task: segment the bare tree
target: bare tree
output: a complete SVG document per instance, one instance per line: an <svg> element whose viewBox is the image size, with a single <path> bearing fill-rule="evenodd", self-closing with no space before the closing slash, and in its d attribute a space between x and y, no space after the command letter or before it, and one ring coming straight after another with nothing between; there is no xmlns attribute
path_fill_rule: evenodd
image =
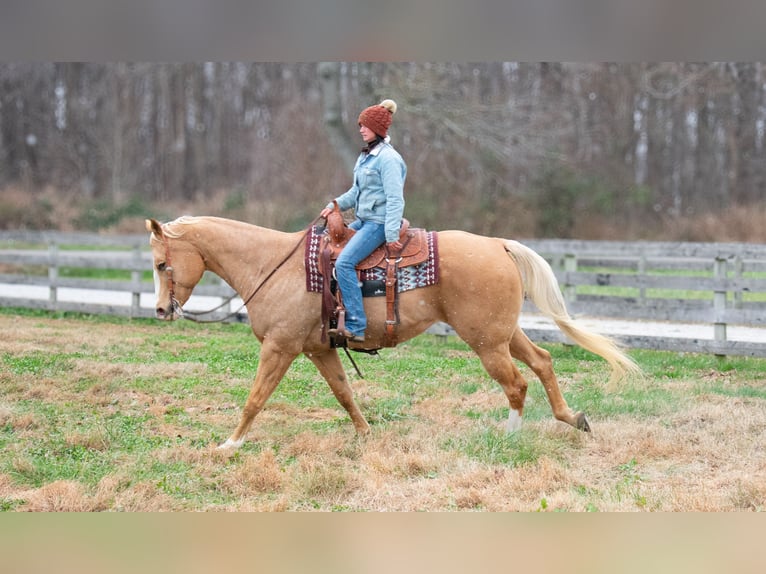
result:
<svg viewBox="0 0 766 574"><path fill-rule="evenodd" d="M351 168L354 164L358 154L358 147L349 135L345 127L343 119L343 104L341 94L341 64L337 62L323 62L317 65L323 99L324 122L327 127L329 140L345 164Z"/></svg>
<svg viewBox="0 0 766 574"><path fill-rule="evenodd" d="M250 201L284 219L285 225L300 225L317 203L349 186L349 170L360 149L356 119L359 110L388 96L400 104L391 132L394 143L408 162L407 216L431 228L457 227L489 233L534 234L547 205L581 214L569 224L572 234L588 226L588 220L599 216L621 221L649 221L693 215L730 206L759 204L766 181L764 64L758 63L653 63L385 62L259 63L223 62L171 64L153 63L66 63L0 63L0 186L36 191L47 188L85 200L103 200L118 204L136 196L149 201L191 201L228 194L231 206Z"/></svg>

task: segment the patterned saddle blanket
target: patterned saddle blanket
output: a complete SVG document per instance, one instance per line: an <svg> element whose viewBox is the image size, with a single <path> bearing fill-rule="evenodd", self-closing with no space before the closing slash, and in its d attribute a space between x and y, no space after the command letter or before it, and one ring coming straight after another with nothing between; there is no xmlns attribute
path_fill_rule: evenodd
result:
<svg viewBox="0 0 766 574"><path fill-rule="evenodd" d="M438 234L434 232L425 232L427 255L423 262L415 265L400 266L397 271L397 293L421 287L426 287L438 283L439 278L438 259ZM319 263L320 252L323 247L323 242L327 241L328 230L324 227L316 226L311 229L306 239L305 250L306 284L307 291L321 293L323 289L323 279ZM380 262L371 262L369 258L362 262L357 268L363 286L362 291L364 296L386 296L385 282L386 278L385 261L381 255ZM373 263L384 263L377 266Z"/></svg>

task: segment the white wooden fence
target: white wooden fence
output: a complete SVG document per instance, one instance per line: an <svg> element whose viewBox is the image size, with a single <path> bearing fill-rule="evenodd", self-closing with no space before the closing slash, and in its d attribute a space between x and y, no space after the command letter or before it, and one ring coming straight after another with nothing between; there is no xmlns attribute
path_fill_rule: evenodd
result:
<svg viewBox="0 0 766 574"><path fill-rule="evenodd" d="M740 355L766 356L766 343L729 340L727 330L732 324L766 328L766 245L727 243L614 242L554 240L525 240L526 244L551 262L572 315L579 316L693 323L700 325L700 337L682 338L665 336L623 335L616 337L627 347ZM154 296L154 285L150 278L151 264L147 235L109 236L82 233L70 234L50 232L0 232L0 283L48 289L46 299L0 296L0 306L110 314L134 317L152 317L154 308L140 302ZM79 301L64 301L58 296L61 289L85 289L130 294L126 304L98 303L86 295ZM129 279L89 279L65 276L68 269L104 269L125 271ZM195 290L195 295L222 298L233 294L231 287L216 279L204 281ZM534 341L566 342L562 334L555 329L524 329ZM442 325L434 332L449 333L449 327ZM708 326L712 326L713 337L703 335ZM530 303L525 303L526 312L536 311ZM247 321L247 316L241 314L233 320Z"/></svg>
<svg viewBox="0 0 766 574"><path fill-rule="evenodd" d="M629 319L691 323L713 327L713 336L698 338L649 337L640 335L620 336L621 342L629 347L740 355L766 356L766 344L729 340L726 332L731 324L766 328L766 245L738 243L617 242L560 240L531 240L523 242L551 262L572 314ZM555 336L550 340L564 340Z"/></svg>
<svg viewBox="0 0 766 574"><path fill-rule="evenodd" d="M0 296L0 306L28 308L147 318L154 316L154 283L151 275L152 262L148 244L148 235L103 235L83 233L36 232L7 232L0 232L0 284L23 286L29 288L46 288L48 297L43 299L36 297ZM234 293L228 285L212 274L207 274L195 291L195 296L218 298L228 297ZM67 270L92 270L123 271L130 279L98 279L68 276ZM80 300L62 299L58 294L63 290L77 290ZM113 293L112 297L96 297L102 292ZM210 318L223 317L226 313L222 312ZM142 304L142 299L151 302ZM247 320L246 315L238 320ZM108 302L98 302L103 298Z"/></svg>

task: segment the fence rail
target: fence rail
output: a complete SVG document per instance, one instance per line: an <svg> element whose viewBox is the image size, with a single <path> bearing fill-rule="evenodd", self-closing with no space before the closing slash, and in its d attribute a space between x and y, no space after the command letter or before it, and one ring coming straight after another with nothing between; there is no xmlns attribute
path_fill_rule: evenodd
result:
<svg viewBox="0 0 766 574"><path fill-rule="evenodd" d="M691 323L712 327L713 337L676 338L667 336L623 335L617 338L630 347L761 356L766 356L766 343L733 341L726 336L730 325L766 327L766 245L735 243L624 242L545 240L525 240L526 244L551 262L571 314L594 317ZM151 279L151 258L146 235L105 236L85 233L31 232L0 232L0 284L16 287L14 296L0 294L0 306L9 306L145 317L153 316L154 283ZM216 298L210 308L233 293L229 286L216 278L205 278L195 290L195 296ZM562 334L553 329L525 328L532 340L565 342ZM98 291L120 293L126 298L122 303L100 302L87 294ZM112 279L81 277L83 270L106 270L121 272L126 276ZM64 289L85 289L80 301L64 300L58 294ZM33 288L48 290L46 298L25 296ZM441 324L433 332L450 333L449 327ZM531 303L525 302L525 312L536 312ZM228 314L230 308L218 312L218 318ZM247 321L246 315L241 314L234 320Z"/></svg>

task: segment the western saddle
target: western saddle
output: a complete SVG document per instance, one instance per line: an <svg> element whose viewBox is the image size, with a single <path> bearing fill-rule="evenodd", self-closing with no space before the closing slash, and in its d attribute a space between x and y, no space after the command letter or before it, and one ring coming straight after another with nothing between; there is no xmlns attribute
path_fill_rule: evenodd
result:
<svg viewBox="0 0 766 574"><path fill-rule="evenodd" d="M357 273L378 267L385 271L386 319L383 346L394 347L397 343L397 327L399 323L397 276L399 268L423 263L429 258L428 232L424 229L410 228L408 220L403 219L401 227L399 240L403 247L398 253L390 252L386 244L382 244L356 266ZM336 202L333 210L327 217L327 231L323 236L317 257L319 271L322 276L322 340L326 337L328 326L332 322L336 323L339 330L343 331L345 324L345 309L339 289L332 290L331 280L336 259L355 232L346 225ZM336 345L345 345L345 341L331 341Z"/></svg>

